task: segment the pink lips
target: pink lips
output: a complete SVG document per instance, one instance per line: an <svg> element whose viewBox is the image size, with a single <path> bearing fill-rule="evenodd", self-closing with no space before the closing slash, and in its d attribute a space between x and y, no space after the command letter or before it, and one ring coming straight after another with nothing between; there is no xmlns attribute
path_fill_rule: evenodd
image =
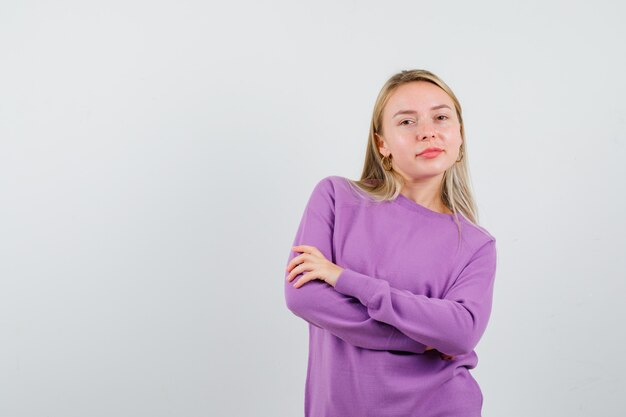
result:
<svg viewBox="0 0 626 417"><path fill-rule="evenodd" d="M442 152L440 151L432 151L430 152L425 152L419 155L420 156L427 158L433 158L437 156Z"/></svg>
<svg viewBox="0 0 626 417"><path fill-rule="evenodd" d="M417 155L420 156L427 158L433 158L439 155L443 150L439 148L427 148L427 149L421 152L421 153Z"/></svg>

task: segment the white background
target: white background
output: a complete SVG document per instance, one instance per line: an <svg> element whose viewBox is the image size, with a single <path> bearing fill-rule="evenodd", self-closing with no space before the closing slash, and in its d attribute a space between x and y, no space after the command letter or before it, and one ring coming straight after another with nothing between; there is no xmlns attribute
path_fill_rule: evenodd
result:
<svg viewBox="0 0 626 417"><path fill-rule="evenodd" d="M373 102L386 78L403 69L427 68L443 78L460 98L466 123L468 157L481 224L497 238L499 260L491 322L477 349L480 361L472 372L484 393L483 416L619 416L625 407L625 250L626 106L624 4L609 1L443 2L392 1L236 2L220 4L204 1L1 1L0 8L0 417L195 416L302 416L308 341L307 324L286 308L283 291L284 267L306 202L315 183L327 175L360 177Z"/></svg>

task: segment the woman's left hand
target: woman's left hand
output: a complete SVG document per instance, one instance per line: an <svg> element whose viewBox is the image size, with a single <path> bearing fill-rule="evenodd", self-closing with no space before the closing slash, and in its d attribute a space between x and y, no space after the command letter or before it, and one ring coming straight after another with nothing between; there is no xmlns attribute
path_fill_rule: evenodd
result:
<svg viewBox="0 0 626 417"><path fill-rule="evenodd" d="M286 279L289 282L297 275L306 271L310 271L301 276L293 285L295 288L299 288L307 282L315 279L319 279L334 287L340 274L344 269L328 260L324 256L316 247L307 245L298 245L291 248L296 252L302 252L302 254L295 257L289 262L286 269L290 273Z"/></svg>

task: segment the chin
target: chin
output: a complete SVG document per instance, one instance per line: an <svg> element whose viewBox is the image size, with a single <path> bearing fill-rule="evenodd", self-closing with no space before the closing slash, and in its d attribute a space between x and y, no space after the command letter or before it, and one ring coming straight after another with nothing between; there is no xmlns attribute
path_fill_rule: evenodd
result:
<svg viewBox="0 0 626 417"><path fill-rule="evenodd" d="M427 171L411 172L408 174L412 180L417 180L443 176L445 170L433 170L431 171Z"/></svg>

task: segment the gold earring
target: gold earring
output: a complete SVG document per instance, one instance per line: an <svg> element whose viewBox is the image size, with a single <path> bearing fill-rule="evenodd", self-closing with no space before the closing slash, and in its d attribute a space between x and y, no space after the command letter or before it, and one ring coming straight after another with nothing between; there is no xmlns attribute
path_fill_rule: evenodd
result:
<svg viewBox="0 0 626 417"><path fill-rule="evenodd" d="M391 154L388 156L382 155L381 158L382 165L385 170L387 171L391 171L392 169L391 158Z"/></svg>

